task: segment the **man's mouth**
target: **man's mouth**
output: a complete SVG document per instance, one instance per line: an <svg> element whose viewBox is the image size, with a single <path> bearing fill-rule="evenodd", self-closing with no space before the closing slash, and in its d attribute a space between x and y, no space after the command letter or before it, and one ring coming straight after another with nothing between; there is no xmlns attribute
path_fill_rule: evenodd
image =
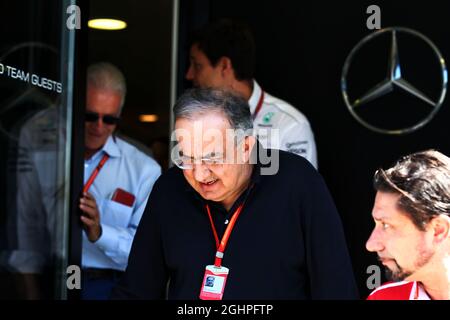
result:
<svg viewBox="0 0 450 320"><path fill-rule="evenodd" d="M99 138L103 136L103 134L101 133L96 132L88 131L88 135L96 138Z"/></svg>
<svg viewBox="0 0 450 320"><path fill-rule="evenodd" d="M214 179L212 180L211 180L207 182L203 182L201 183L208 186L212 185L218 181L220 179Z"/></svg>
<svg viewBox="0 0 450 320"><path fill-rule="evenodd" d="M388 263L396 261L392 258L382 257L378 257L378 260L384 265L388 264Z"/></svg>

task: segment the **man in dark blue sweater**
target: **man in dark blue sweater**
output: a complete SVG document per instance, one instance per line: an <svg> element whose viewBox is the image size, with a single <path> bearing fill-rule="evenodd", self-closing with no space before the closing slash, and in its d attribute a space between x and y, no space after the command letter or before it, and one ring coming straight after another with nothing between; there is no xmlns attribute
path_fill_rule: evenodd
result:
<svg viewBox="0 0 450 320"><path fill-rule="evenodd" d="M206 89L193 89L181 96L174 108L177 146L172 152L172 159L176 165L161 176L154 186L134 240L126 273L113 294L113 298L152 299L203 299L207 300L234 299L354 299L358 298L351 264L340 219L332 199L322 178L310 163L300 156L282 151L263 149L252 133L252 121L247 102L242 98L225 91Z"/></svg>

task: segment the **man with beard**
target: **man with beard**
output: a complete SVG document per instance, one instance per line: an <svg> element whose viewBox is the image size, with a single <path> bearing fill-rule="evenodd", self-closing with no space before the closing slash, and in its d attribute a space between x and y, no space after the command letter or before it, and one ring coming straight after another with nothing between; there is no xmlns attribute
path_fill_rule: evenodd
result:
<svg viewBox="0 0 450 320"><path fill-rule="evenodd" d="M377 253L380 261L386 267L387 275L392 281L379 287L369 295L368 300L409 300L450 299L450 159L437 151L431 150L412 154L403 158L393 167L387 170L380 169L374 175L374 186L377 192L372 213L375 223L375 227L366 244L367 250Z"/></svg>

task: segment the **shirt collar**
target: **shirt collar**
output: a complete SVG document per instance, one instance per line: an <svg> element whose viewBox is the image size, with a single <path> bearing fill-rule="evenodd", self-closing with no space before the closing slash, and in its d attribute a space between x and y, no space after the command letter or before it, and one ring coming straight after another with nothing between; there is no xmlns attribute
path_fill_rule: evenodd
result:
<svg viewBox="0 0 450 320"><path fill-rule="evenodd" d="M250 107L250 111L253 116L253 112L254 113L261 96L262 92L262 90L258 83L254 80L253 81L253 90L249 100L248 99L248 103Z"/></svg>
<svg viewBox="0 0 450 320"><path fill-rule="evenodd" d="M119 157L121 156L121 152L116 142L116 137L115 137L112 135L110 135L107 140L107 141L101 150L108 154L111 157Z"/></svg>
<svg viewBox="0 0 450 320"><path fill-rule="evenodd" d="M425 290L422 283L418 282L414 282L413 288L412 288L410 296L410 300L431 300L431 298Z"/></svg>

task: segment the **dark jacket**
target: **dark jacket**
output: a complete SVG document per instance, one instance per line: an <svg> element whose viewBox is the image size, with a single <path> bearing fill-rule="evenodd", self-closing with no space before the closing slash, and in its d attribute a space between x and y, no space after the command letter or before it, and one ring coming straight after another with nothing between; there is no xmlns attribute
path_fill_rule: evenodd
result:
<svg viewBox="0 0 450 320"><path fill-rule="evenodd" d="M260 175L261 163L254 165L252 180L255 186L249 191L244 208L231 235L223 259L223 265L230 270L224 293L223 299L354 299L358 297L341 221L329 192L321 176L304 158L280 150L279 157L279 172L274 175ZM198 299L206 265L213 265L216 250L214 237L205 207L206 202L190 187L179 168L174 167L160 177L154 186L134 240L125 276L113 292L113 298L165 299L167 282L170 278L168 299ZM224 223L248 194L243 193L228 213L220 204L209 203L220 238L226 226Z"/></svg>

